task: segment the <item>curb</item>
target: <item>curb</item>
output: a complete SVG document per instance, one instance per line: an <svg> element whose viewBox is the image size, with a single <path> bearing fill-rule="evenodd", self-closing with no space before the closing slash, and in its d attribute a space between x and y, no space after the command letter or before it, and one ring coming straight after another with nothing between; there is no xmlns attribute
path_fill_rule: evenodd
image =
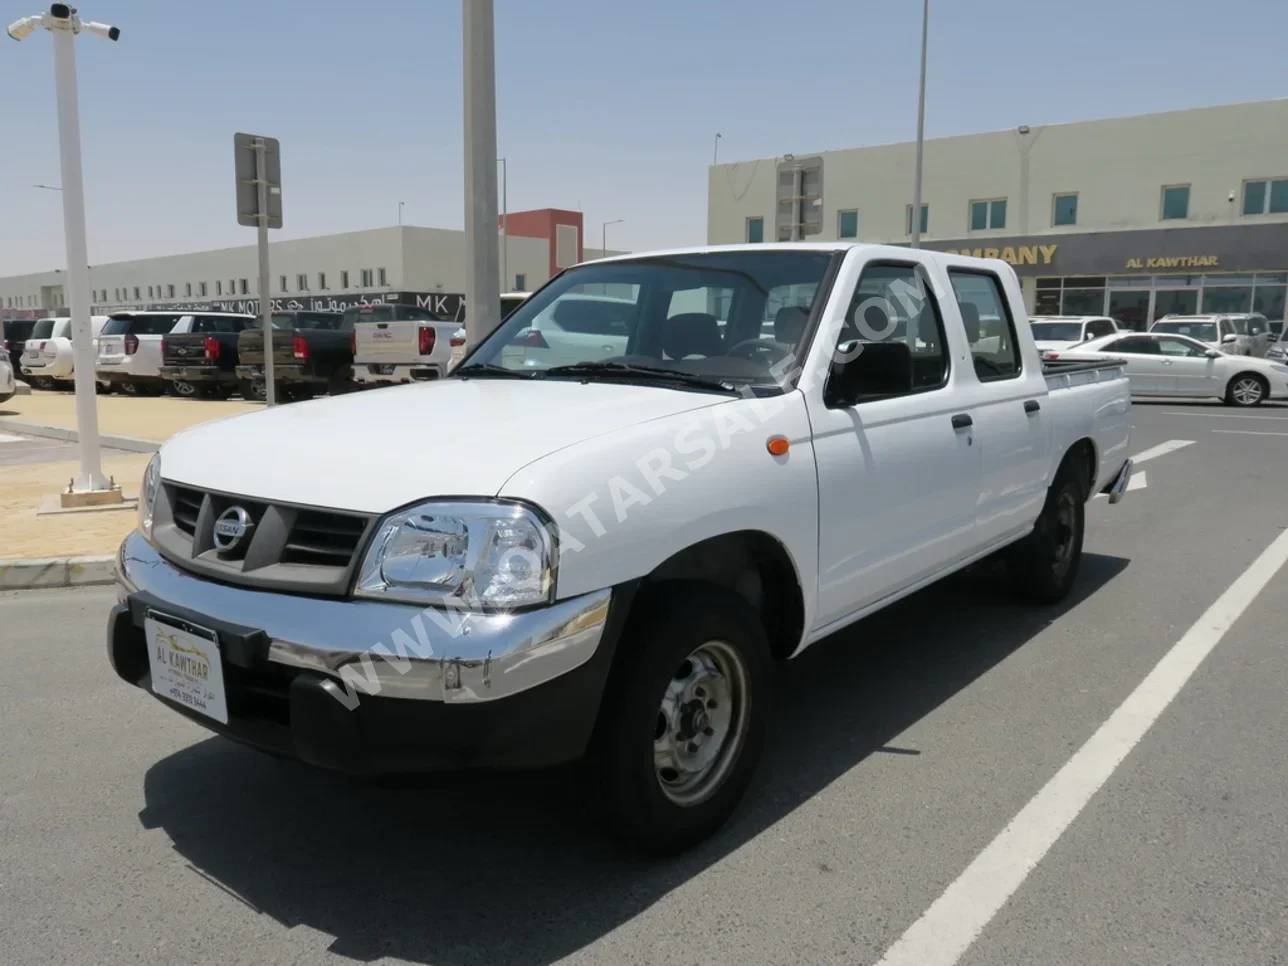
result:
<svg viewBox="0 0 1288 966"><path fill-rule="evenodd" d="M79 442L78 430L40 424L28 423L10 419L0 419L0 429L28 435L71 442ZM133 437L100 434L100 444L105 447L139 453L154 453L162 447L162 442Z"/></svg>
<svg viewBox="0 0 1288 966"><path fill-rule="evenodd" d="M107 585L115 582L115 556L80 556L59 558L0 560L0 591L31 589Z"/></svg>

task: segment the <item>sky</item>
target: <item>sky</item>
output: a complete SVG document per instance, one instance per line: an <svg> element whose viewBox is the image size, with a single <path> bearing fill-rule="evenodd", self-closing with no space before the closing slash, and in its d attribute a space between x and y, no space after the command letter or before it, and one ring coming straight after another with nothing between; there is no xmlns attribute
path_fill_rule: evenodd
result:
<svg viewBox="0 0 1288 966"><path fill-rule="evenodd" d="M274 240L394 225L403 200L405 223L459 229L464 221L460 0L171 0L82 0L81 15L121 27L119 44L84 35L77 39L90 264L253 243L254 231L235 224L232 134L239 130L277 137L282 143L284 226ZM495 0L499 154L507 158L509 210L557 206L584 211L588 245L598 245L603 221L625 219L609 228L609 247L635 250L705 242L707 172L717 131L721 162L907 140L915 136L921 9L920 0ZM926 137L1288 96L1288 5L1280 0L1080 0L931 0ZM0 277L63 265L61 194L30 187L60 182L50 37L42 31L19 44L0 44L0 172L9 186L0 209ZM4 24L41 10L37 0L0 0Z"/></svg>

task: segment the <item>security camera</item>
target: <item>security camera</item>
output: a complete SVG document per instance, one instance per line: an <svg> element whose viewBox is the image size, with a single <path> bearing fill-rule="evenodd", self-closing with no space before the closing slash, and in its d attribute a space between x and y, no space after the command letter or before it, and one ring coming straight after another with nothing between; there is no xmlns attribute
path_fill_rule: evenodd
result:
<svg viewBox="0 0 1288 966"><path fill-rule="evenodd" d="M1234 202L1236 197L1236 191L1230 190L1228 194L1228 202Z"/></svg>
<svg viewBox="0 0 1288 966"><path fill-rule="evenodd" d="M120 31L117 27L95 22L82 22L81 26L83 30L87 31L92 34L113 41L119 41Z"/></svg>
<svg viewBox="0 0 1288 966"><path fill-rule="evenodd" d="M31 35L37 29L41 26L41 17L37 16L23 18L8 27L7 32L10 38L16 41L20 41Z"/></svg>
<svg viewBox="0 0 1288 966"><path fill-rule="evenodd" d="M69 20L72 16L74 11L69 5L60 3L53 3L50 8L50 14L54 19L61 20Z"/></svg>

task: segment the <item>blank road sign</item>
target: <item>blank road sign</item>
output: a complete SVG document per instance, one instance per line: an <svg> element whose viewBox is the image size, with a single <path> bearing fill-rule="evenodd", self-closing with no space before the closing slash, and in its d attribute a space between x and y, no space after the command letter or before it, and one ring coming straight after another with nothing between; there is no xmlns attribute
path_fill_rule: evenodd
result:
<svg viewBox="0 0 1288 966"><path fill-rule="evenodd" d="M268 183L268 228L282 228L282 210L280 145L277 139L236 132L234 137L237 211L238 223L245 226L257 227L259 223L259 200L257 178L257 159L256 140L262 140L266 149L266 179Z"/></svg>

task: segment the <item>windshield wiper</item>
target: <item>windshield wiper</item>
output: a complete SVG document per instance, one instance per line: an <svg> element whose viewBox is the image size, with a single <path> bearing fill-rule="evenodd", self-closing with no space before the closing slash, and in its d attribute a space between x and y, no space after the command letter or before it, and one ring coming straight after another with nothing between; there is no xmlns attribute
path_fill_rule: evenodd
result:
<svg viewBox="0 0 1288 966"><path fill-rule="evenodd" d="M503 378L514 378L527 379L538 378L544 375L543 370L529 369L513 369L492 363L472 363L456 369L451 375L465 377L476 376L497 376Z"/></svg>
<svg viewBox="0 0 1288 966"><path fill-rule="evenodd" d="M604 361L606 362L588 362L552 367L543 371L548 376L590 377L603 375L612 376L633 376L655 381L668 381L695 388L730 393L739 391L732 383L718 379L661 367Z"/></svg>

